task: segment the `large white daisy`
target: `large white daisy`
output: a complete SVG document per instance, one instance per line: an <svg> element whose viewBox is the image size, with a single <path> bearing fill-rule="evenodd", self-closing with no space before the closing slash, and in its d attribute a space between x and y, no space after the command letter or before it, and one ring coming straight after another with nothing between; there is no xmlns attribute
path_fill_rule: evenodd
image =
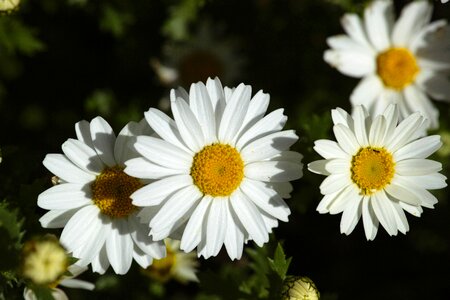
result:
<svg viewBox="0 0 450 300"><path fill-rule="evenodd" d="M347 35L339 35L328 38L327 42L332 49L325 51L324 58L326 62L335 67L343 74L362 79L350 96L351 104L356 105L364 105L371 114L381 114L390 102L398 104L401 120L414 112L419 111L430 120L429 128L438 128L439 112L430 101L429 96L437 100L450 101L450 82L448 78L450 67L450 31L446 20L441 20L430 23L432 11L432 5L427 1L413 1L403 9L398 20L394 23L393 2L380 0L372 2L365 10L363 20L356 14L346 14L342 19L342 25Z"/></svg>
<svg viewBox="0 0 450 300"><path fill-rule="evenodd" d="M362 216L366 238L371 241L376 237L379 222L390 235L396 235L399 230L404 234L410 229L404 211L404 210L418 217L423 212L422 207L433 208L437 200L428 190L446 187L446 177L439 173L442 164L426 158L439 149L442 144L438 135L419 138L429 122L418 113L414 113L397 125L399 113L396 105L389 105L385 112L372 120L363 106L356 106L354 118L339 108L332 110L333 128L337 141L323 140L316 141L314 148L325 159L312 162L308 166L310 171L327 176L320 186L320 191L324 196L316 209L321 213L337 214L343 212L340 227L341 233L350 234Z"/></svg>
<svg viewBox="0 0 450 300"><path fill-rule="evenodd" d="M191 85L189 96L184 89L171 91L171 104L174 120L153 107L145 114L145 118L159 137L139 136L135 147L143 157L127 161L125 172L131 176L157 180L139 190L131 196L134 205L147 207L139 215L150 223L150 233L156 241L178 232L182 234L180 248L188 253L197 247L198 255L206 258L217 255L223 243L231 259L241 258L244 241L253 240L260 246L267 242L272 229L278 225L278 220L287 221L290 210L282 198L288 198L292 188L289 181L302 177L301 154L287 150L298 139L293 130L281 131L287 119L281 108L265 115L269 102L269 95L259 91L251 100L251 87L241 84L236 89L222 88L221 81L208 79L206 86L201 82Z"/></svg>
<svg viewBox="0 0 450 300"><path fill-rule="evenodd" d="M164 242L154 242L148 235L148 227L140 222L136 215L140 209L131 203L130 195L144 184L141 180L131 177L123 172L125 161L138 155L132 147L136 134L142 134L146 125L131 122L125 126L116 138L111 126L100 116L90 122L84 121L78 122L75 126L77 139L68 139L62 146L63 154L48 154L43 161L44 166L59 178L60 183L40 194L38 198L38 205L42 208L50 210L40 220L42 226L48 228L57 228L64 227L60 239L65 248L75 257L79 259L78 264L83 265L91 263L94 272L104 273L111 264L116 273L125 274L129 269L133 259L143 267L149 266L154 258L162 258L165 254Z"/></svg>

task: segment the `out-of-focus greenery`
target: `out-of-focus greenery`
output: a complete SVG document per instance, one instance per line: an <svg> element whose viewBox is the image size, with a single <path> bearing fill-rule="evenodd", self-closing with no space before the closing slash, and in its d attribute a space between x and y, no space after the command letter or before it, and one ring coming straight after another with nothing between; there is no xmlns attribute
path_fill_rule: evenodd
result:
<svg viewBox="0 0 450 300"><path fill-rule="evenodd" d="M241 82L252 85L254 95L260 88L271 95L270 110L283 107L289 118L286 127L296 130L300 140L292 148L304 154L304 164L320 158L312 149L314 140L332 137L330 110L338 106L350 110L349 96L358 81L342 75L327 65L322 58L328 36L343 33L339 21L344 12L361 13L368 1L346 0L139 0L129 1L109 0L23 0L17 9L0 15L0 145L2 152L0 169L0 299L21 299L25 285L18 275L18 260L23 241L47 233L60 234L61 230L41 228L38 220L45 212L36 205L38 194L51 186L51 175L41 164L46 153L61 153L61 143L75 135L74 123L100 115L111 123L117 132L129 121L140 121L148 107L163 107L161 98L168 96L171 85L161 82L149 62L153 58L164 60L166 45L175 42L183 47L206 20L212 34L220 33L216 38L233 40L232 49L219 49L233 53L235 61L243 61L232 81L222 83L231 87ZM136 263L125 276L117 276L110 270L103 276L86 271L80 278L97 284L94 291L64 289L71 299L276 299L286 275L307 276L315 282L324 300L347 299L445 299L450 295L450 237L448 232L450 212L447 189L434 192L439 200L435 210L425 209L421 219L408 215L410 233L390 238L381 227L375 241L366 242L361 222L350 236L340 235L339 230L340 215L319 215L315 209L321 198L319 187L323 177L309 173L305 167L303 178L294 182L293 198L286 200L292 211L288 223L282 223L272 232L270 242L261 249L252 242L247 243L241 260L231 261L224 251L209 260L200 259L199 283L180 284L174 281L163 284L151 281L141 274ZM450 121L450 104L434 102L441 113L439 134L443 135L444 147L432 157L443 164L443 174L449 177ZM435 1L434 19L450 17L450 5ZM224 72L234 63L233 58L220 62ZM410 1L394 1L398 9Z"/></svg>

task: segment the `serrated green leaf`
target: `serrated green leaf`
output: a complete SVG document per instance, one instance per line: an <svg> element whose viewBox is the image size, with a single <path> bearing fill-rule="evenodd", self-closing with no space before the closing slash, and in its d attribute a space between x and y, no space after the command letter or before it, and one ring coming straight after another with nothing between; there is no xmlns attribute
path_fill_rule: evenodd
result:
<svg viewBox="0 0 450 300"><path fill-rule="evenodd" d="M274 258L273 260L269 258L269 264L273 271L274 271L279 275L282 280L284 280L286 276L288 268L292 258L291 257L286 259L286 257L283 249L281 245L282 244L278 244L274 254Z"/></svg>
<svg viewBox="0 0 450 300"><path fill-rule="evenodd" d="M52 296L51 289L47 287L35 286L36 287L32 287L34 294L35 292L36 298L38 300L52 300L56 299Z"/></svg>

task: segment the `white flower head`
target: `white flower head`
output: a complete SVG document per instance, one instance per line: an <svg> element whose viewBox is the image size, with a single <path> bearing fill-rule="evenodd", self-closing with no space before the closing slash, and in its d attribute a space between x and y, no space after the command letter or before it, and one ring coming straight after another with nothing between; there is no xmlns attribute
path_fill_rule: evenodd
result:
<svg viewBox="0 0 450 300"><path fill-rule="evenodd" d="M345 14L341 21L346 34L334 36L327 39L327 43L332 49L325 51L324 60L346 75L362 79L350 96L352 105L364 105L371 114L381 114L387 106L392 103L398 104L401 119L405 118L414 112L419 111L430 121L429 128L438 128L439 112L430 101L429 96L436 100L450 101L450 83L448 76L450 69L450 29L445 19L431 22L432 6L428 1L413 1L404 8L398 20L394 21L393 2L385 0L379 0L371 3L365 10L363 19L354 14Z"/></svg>
<svg viewBox="0 0 450 300"><path fill-rule="evenodd" d="M198 255L206 258L217 255L224 244L231 259L240 259L245 241L254 240L259 247L268 241L271 230L278 225L278 220L287 221L290 210L282 198L287 198L292 189L290 181L302 177L301 154L287 150L298 139L293 130L281 131L287 119L281 108L265 115L269 102L269 95L260 91L251 99L251 87L243 84L234 89L223 88L218 78L208 79L206 86L201 82L191 85L189 95L184 89L172 90L171 104L174 120L153 107L145 114L145 118L159 137L141 136L137 138L136 149L143 157L127 160L125 172L135 177L157 180L135 192L131 197L135 206L146 206L140 214L143 221L149 221L150 233L156 241L171 236L181 235L181 249L188 253L197 247Z"/></svg>
<svg viewBox="0 0 450 300"><path fill-rule="evenodd" d="M60 239L65 248L75 257L79 259L78 265L92 264L93 272L105 273L110 264L116 273L125 274L129 269L133 259L144 268L150 265L153 258L161 258L166 254L163 242L154 242L148 235L148 228L139 222L137 215L139 208L131 204L130 195L144 184L143 182L124 173L124 162L129 159L138 156L133 147L137 134L142 134L149 127L143 122L139 123L131 122L124 127L117 137L108 123L100 116L90 122L84 121L78 122L75 126L77 139L68 139L62 146L63 154L48 154L43 161L44 166L59 178L58 184L40 194L38 198L38 205L42 208L50 210L40 220L42 226L48 228L57 228L64 227Z"/></svg>
<svg viewBox="0 0 450 300"><path fill-rule="evenodd" d="M310 171L327 176L320 186L320 191L324 196L316 209L321 213L337 214L343 212L340 228L341 233L350 234L362 216L366 238L371 241L376 237L379 222L392 237L399 231L404 234L410 229L404 210L419 218L422 212L422 207L433 208L437 200L428 190L438 189L446 187L446 177L438 172L443 168L440 163L426 158L442 146L439 135L420 137L428 121L418 113L414 113L398 124L399 112L397 106L390 104L382 115L378 115L372 120L363 106L356 106L353 118L343 110L339 108L332 110L333 128L337 141L316 140L314 148L324 159L312 162L307 166Z"/></svg>

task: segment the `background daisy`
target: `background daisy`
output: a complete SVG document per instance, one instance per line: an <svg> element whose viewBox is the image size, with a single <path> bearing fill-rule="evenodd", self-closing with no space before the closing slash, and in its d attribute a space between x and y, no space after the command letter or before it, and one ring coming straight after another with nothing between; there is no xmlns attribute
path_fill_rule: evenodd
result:
<svg viewBox="0 0 450 300"><path fill-rule="evenodd" d="M151 226L150 233L156 241L181 232L181 249L188 253L197 247L198 255L206 258L217 255L224 244L231 259L241 258L244 243L248 240L253 240L260 246L267 242L272 228L278 226L278 220L287 221L290 210L282 198L288 196L292 188L289 181L302 177L301 154L289 151L289 147L298 139L293 130L281 131L287 119L281 108L265 115L269 102L269 95L260 91L251 99L251 87L241 84L236 89L222 88L221 81L208 79L206 86L201 82L192 85L189 94L182 89L171 92L171 104L174 121L159 110L151 108L145 115L147 121L159 137L141 136L137 138L136 149L143 156L127 161L125 172L131 176L157 180L132 194L133 205L150 207L143 209L139 216Z"/></svg>
<svg viewBox="0 0 450 300"><path fill-rule="evenodd" d="M430 102L429 97L437 100L450 101L450 83L448 79L450 68L450 31L446 20L440 20L430 23L432 12L432 5L427 1L414 1L404 7L398 20L394 22L393 1L378 0L371 3L364 11L364 19L355 14L345 14L341 21L346 34L334 36L327 39L328 45L333 49L325 51L324 56L325 61L346 75L359 78L363 78L351 94L350 98L352 105L363 105L373 114L381 114L390 102L398 104L401 120L414 112L419 111L430 120L429 128L438 128L439 110Z"/></svg>
<svg viewBox="0 0 450 300"><path fill-rule="evenodd" d="M73 256L79 259L78 264L83 265L91 264L94 272L104 273L110 264L116 273L123 274L128 272L133 259L144 268L150 265L153 258L162 258L165 254L164 243L155 242L149 237L146 225L140 223L136 216L140 209L131 204L130 195L144 184L143 182L124 173L124 161L137 155L131 145L135 142L135 135L145 132L149 128L143 123L129 122L116 137L110 125L100 116L90 122L82 121L75 125L77 139L69 139L62 146L63 154L48 154L43 161L44 166L59 178L60 183L40 194L38 198L38 205L42 208L50 210L40 220L42 226L48 228L64 228L59 240Z"/></svg>
<svg viewBox="0 0 450 300"><path fill-rule="evenodd" d="M404 234L410 230L404 210L419 218L422 212L422 207L433 208L438 201L428 190L438 189L446 187L446 177L438 172L442 169L441 163L426 158L439 149L442 144L438 135L419 138L429 122L417 112L398 124L398 106L390 105L382 115L378 115L372 120L362 105L355 107L354 119L339 107L332 111L333 127L337 142L329 140L317 140L313 149L326 159L312 162L307 166L310 171L327 176L320 186L320 191L324 196L316 209L321 213L342 214L340 229L341 233L350 234L362 216L366 238L371 241L375 238L380 222L389 235L396 235L398 231Z"/></svg>

